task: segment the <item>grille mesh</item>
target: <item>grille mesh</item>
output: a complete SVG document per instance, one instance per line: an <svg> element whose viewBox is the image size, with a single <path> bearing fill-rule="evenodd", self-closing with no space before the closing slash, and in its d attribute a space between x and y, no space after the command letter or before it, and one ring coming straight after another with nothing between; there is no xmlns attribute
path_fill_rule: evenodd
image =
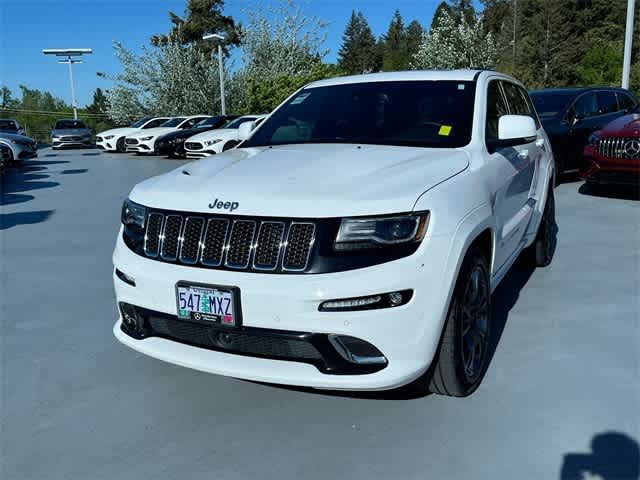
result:
<svg viewBox="0 0 640 480"><path fill-rule="evenodd" d="M233 223L229 244L229 249L227 253L227 257L226 264L231 267L236 268L245 268L248 266L256 224L254 221L239 220Z"/></svg>
<svg viewBox="0 0 640 480"><path fill-rule="evenodd" d="M314 237L315 231L315 225L308 223L293 223L290 228L287 243L287 247L283 262L283 268L290 270L303 270L306 266Z"/></svg>
<svg viewBox="0 0 640 480"><path fill-rule="evenodd" d="M222 332L216 330L207 325L172 319L155 317L151 316L147 319L153 333L165 336L175 340L210 348L227 351L231 353L239 353L289 359L320 360L321 356L314 346L305 341L280 338L262 335L249 334L242 332L224 331L224 342L220 342L218 334Z"/></svg>
<svg viewBox="0 0 640 480"><path fill-rule="evenodd" d="M188 217L185 221L182 244L181 243L180 260L185 263L192 264L197 262L201 241L202 232L204 227L204 219L200 217Z"/></svg>
<svg viewBox="0 0 640 480"><path fill-rule="evenodd" d="M315 224L289 221L241 219L232 220L228 218L197 216L175 213L166 214L152 211L147 216L143 250L144 255L152 258L159 257L165 261L216 268L246 269L257 271L282 271L301 272L306 269L315 236Z"/></svg>
<svg viewBox="0 0 640 480"><path fill-rule="evenodd" d="M156 213L152 213L148 216L147 223L147 229L145 235L144 248L145 254L152 257L156 257L159 252L159 243L163 220L163 215Z"/></svg>
<svg viewBox="0 0 640 480"><path fill-rule="evenodd" d="M201 143L197 142L186 142L185 144L185 148L191 150L200 150L204 147L203 146Z"/></svg>
<svg viewBox="0 0 640 480"><path fill-rule="evenodd" d="M254 267L261 269L274 269L276 268L284 233L285 225L281 222L263 222L260 228L254 260Z"/></svg>
<svg viewBox="0 0 640 480"><path fill-rule="evenodd" d="M161 258L168 260L174 260L177 258L177 254L182 223L182 217L178 215L170 215L166 217L162 238L161 249Z"/></svg>

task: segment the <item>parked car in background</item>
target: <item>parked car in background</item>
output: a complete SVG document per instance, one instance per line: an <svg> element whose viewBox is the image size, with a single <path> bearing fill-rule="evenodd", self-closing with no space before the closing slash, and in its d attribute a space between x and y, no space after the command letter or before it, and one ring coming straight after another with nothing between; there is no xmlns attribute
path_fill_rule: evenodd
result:
<svg viewBox="0 0 640 480"><path fill-rule="evenodd" d="M590 186L595 187L602 185L625 185L640 186L640 114L630 114L618 118L592 134L587 145L584 150L584 157L585 161L580 175Z"/></svg>
<svg viewBox="0 0 640 480"><path fill-rule="evenodd" d="M194 125L194 127L189 129L175 131L158 138L156 142L156 152L161 155L166 155L173 158L182 158L186 157L186 152L184 148L184 142L189 138L197 134L220 128L230 121L238 117L237 115L231 116L227 115L225 116L220 115L207 118Z"/></svg>
<svg viewBox="0 0 640 480"><path fill-rule="evenodd" d="M11 150L6 144L0 143L0 174L3 174L10 165L11 159Z"/></svg>
<svg viewBox="0 0 640 480"><path fill-rule="evenodd" d="M141 131L158 127L170 119L172 117L164 116L147 116L133 123L128 127L116 128L98 133L96 137L96 145L103 150L108 151L125 152L126 148L125 143L125 137Z"/></svg>
<svg viewBox="0 0 640 480"><path fill-rule="evenodd" d="M0 142L9 148L10 152L9 164L16 165L27 159L37 157L37 144L35 140L29 137L22 135L0 132Z"/></svg>
<svg viewBox="0 0 640 480"><path fill-rule="evenodd" d="M0 132L16 134L17 135L25 135L24 129L16 120L12 119L0 119Z"/></svg>
<svg viewBox="0 0 640 480"><path fill-rule="evenodd" d="M181 116L171 118L157 127L127 135L125 139L126 151L129 152L153 154L157 153L156 148L156 142L158 138L174 131L183 130L187 130L191 128L196 124L205 119L211 117L208 115L196 115L194 116Z"/></svg>
<svg viewBox="0 0 640 480"><path fill-rule="evenodd" d="M92 147L91 132L83 121L71 119L62 119L57 121L51 133L51 145L53 149L57 149L65 147Z"/></svg>
<svg viewBox="0 0 640 480"><path fill-rule="evenodd" d="M553 155L524 87L511 77L490 70L400 72L341 77L314 82L293 95L252 132L244 117L236 138L243 142L236 148L147 180L134 187L124 205L115 247L113 278L119 315L112 331L120 342L149 356L199 370L256 381L345 390L384 390L414 382L416 389L452 396L468 396L480 385L492 354L493 330L503 326L492 318L491 294L521 255L533 266L548 266L552 260L555 240Z"/></svg>
<svg viewBox="0 0 640 480"><path fill-rule="evenodd" d="M246 122L255 122L255 126L259 125L266 117L266 115L247 115L235 119L220 129L213 130L198 134L188 139L185 143L186 156L193 159L202 158L217 154L230 149L236 146L241 142L238 134L240 125Z"/></svg>
<svg viewBox="0 0 640 480"><path fill-rule="evenodd" d="M531 91L530 95L546 132L550 139L556 163L557 177L559 181L564 173L576 172L580 169L583 159L583 151L591 134L595 131L600 129L613 120L629 113L640 111L638 99L629 91L618 88L598 87L600 88L557 88Z"/></svg>

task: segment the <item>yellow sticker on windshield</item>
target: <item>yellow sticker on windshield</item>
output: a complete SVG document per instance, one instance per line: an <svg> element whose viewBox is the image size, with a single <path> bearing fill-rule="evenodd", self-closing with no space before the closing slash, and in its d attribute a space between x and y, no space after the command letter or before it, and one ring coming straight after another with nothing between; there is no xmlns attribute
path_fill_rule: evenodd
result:
<svg viewBox="0 0 640 480"><path fill-rule="evenodd" d="M451 132L452 128L452 126L446 125L441 125L439 130L438 133L439 135L444 136L449 136Z"/></svg>

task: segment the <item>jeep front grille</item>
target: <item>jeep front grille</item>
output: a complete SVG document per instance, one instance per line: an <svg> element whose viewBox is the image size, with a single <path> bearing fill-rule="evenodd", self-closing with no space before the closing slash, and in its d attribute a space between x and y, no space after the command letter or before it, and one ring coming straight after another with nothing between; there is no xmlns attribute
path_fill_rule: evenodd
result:
<svg viewBox="0 0 640 480"><path fill-rule="evenodd" d="M213 268L221 268L238 270L303 272L307 267L316 232L316 223L300 221L216 217L202 214L162 213L153 211L147 214L142 253L147 257L169 262Z"/></svg>
<svg viewBox="0 0 640 480"><path fill-rule="evenodd" d="M640 140L638 137L609 137L601 139L598 143L598 153L601 157L623 159L640 159L640 154L634 144L629 146L629 144Z"/></svg>

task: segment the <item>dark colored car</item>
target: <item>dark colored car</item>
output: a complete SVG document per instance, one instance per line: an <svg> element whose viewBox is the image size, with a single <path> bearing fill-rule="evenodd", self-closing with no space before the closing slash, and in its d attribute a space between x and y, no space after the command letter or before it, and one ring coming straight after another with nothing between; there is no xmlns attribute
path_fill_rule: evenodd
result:
<svg viewBox="0 0 640 480"><path fill-rule="evenodd" d="M10 148L6 145L0 144L0 174L4 173L4 172L10 165L12 157Z"/></svg>
<svg viewBox="0 0 640 480"><path fill-rule="evenodd" d="M172 132L159 138L156 142L156 149L160 155L167 155L173 158L186 158L186 153L184 147L184 142L189 138L195 135L203 132L220 128L230 121L239 116L231 115L224 116L220 115L207 118L199 122L192 128L185 130L180 130Z"/></svg>
<svg viewBox="0 0 640 480"><path fill-rule="evenodd" d="M627 114L640 111L638 99L629 91L619 88L596 87L592 88L562 88L531 91L530 95L545 130L550 140L556 163L557 178L560 179L563 173L576 172L581 168L583 159L583 151L591 134L595 131L600 129L615 119Z"/></svg>
<svg viewBox="0 0 640 480"><path fill-rule="evenodd" d="M591 186L606 185L640 185L640 114L630 114L619 118L611 122L601 129L592 134L587 145L584 150L584 165L579 175Z"/></svg>

